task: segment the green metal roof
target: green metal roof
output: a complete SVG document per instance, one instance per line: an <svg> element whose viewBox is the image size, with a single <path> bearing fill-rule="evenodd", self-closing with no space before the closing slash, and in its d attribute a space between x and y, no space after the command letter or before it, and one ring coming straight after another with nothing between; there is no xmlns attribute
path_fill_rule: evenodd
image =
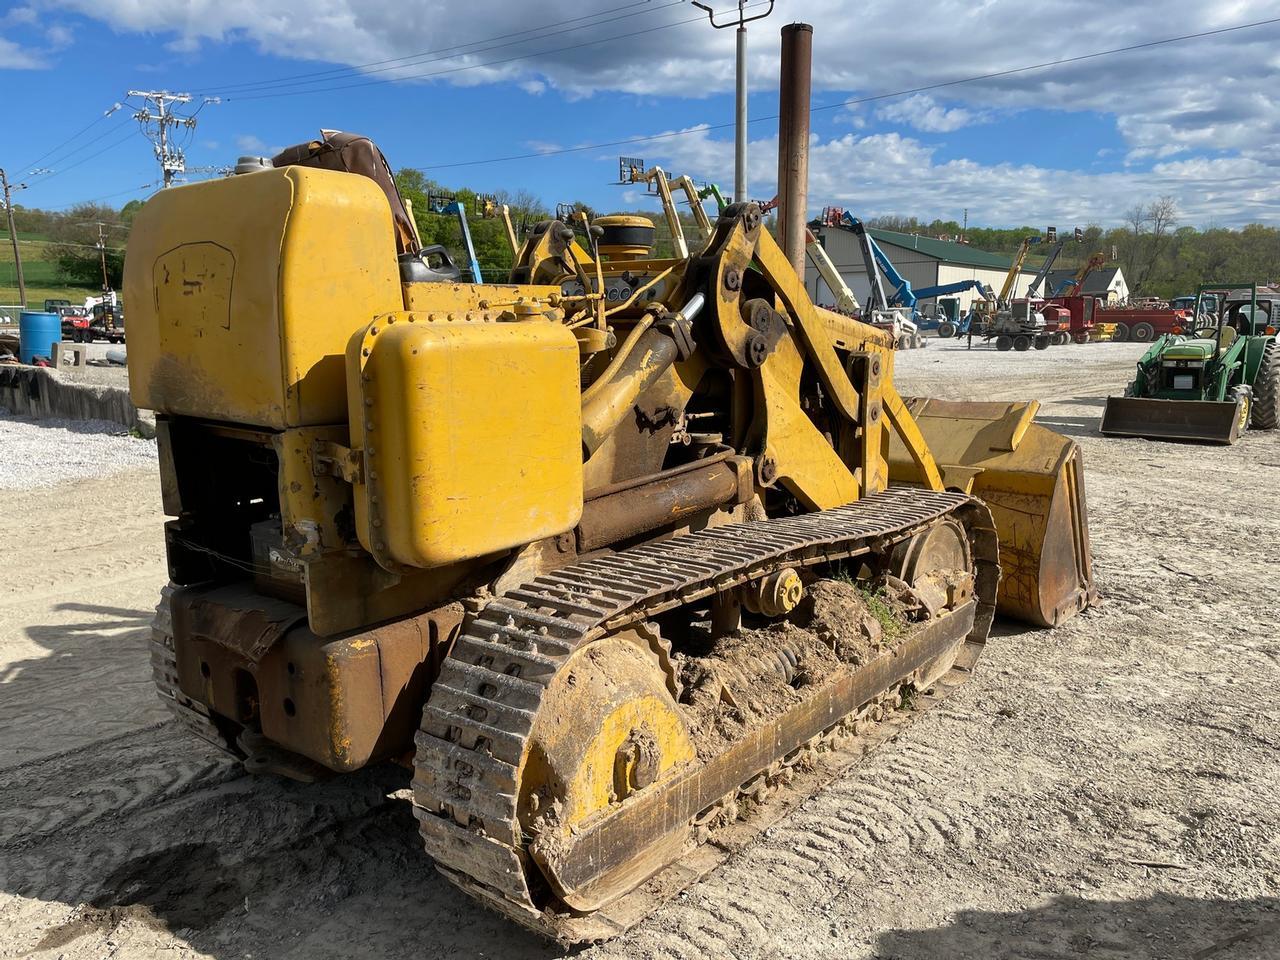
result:
<svg viewBox="0 0 1280 960"><path fill-rule="evenodd" d="M1011 265L1011 258L977 249L967 245L920 236L873 228L869 228L867 232L879 242L890 243L904 248L918 251L930 257L949 263L997 269L1007 271Z"/></svg>

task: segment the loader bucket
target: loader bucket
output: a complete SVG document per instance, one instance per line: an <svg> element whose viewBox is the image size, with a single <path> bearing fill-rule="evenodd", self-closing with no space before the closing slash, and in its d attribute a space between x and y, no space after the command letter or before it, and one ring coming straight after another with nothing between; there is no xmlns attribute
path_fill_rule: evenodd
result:
<svg viewBox="0 0 1280 960"><path fill-rule="evenodd" d="M1232 444L1238 439L1245 417L1243 401L1211 401L1122 397L1108 397L1100 429L1104 435L1207 442L1219 444Z"/></svg>
<svg viewBox="0 0 1280 960"><path fill-rule="evenodd" d="M1097 596L1093 581L1081 455L1077 443L1033 422L1039 402L960 402L921 398L904 398L938 465L945 487L969 493L988 504L997 525L1002 573L997 602L999 613L1040 626L1055 626L1087 607ZM922 484L924 478L896 434L890 439L890 483Z"/></svg>

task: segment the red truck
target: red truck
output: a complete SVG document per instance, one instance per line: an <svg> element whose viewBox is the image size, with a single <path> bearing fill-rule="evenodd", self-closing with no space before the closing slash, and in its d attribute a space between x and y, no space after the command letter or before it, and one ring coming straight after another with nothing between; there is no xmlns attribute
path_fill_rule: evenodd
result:
<svg viewBox="0 0 1280 960"><path fill-rule="evenodd" d="M1046 325L1059 331L1061 343L1071 339L1077 343L1099 340L1148 342L1165 333L1179 333L1191 327L1191 311L1154 306L1108 307L1093 296L1075 295L1051 298L1041 309L1046 319Z"/></svg>
<svg viewBox="0 0 1280 960"><path fill-rule="evenodd" d="M1175 309L1166 305L1136 305L1124 307L1100 307L1095 311L1094 324L1115 324L1112 340L1119 341L1131 340L1141 342L1149 342L1164 334L1183 332L1191 327L1192 312L1188 310Z"/></svg>

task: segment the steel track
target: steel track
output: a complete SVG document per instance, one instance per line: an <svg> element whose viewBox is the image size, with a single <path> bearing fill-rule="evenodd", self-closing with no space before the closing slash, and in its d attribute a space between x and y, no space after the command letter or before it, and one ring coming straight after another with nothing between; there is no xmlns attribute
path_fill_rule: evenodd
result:
<svg viewBox="0 0 1280 960"><path fill-rule="evenodd" d="M177 588L171 583L163 588L151 629L151 655L152 673L158 696L185 729L227 755L238 759L240 755L231 748L226 738L213 721L207 708L183 694L180 690L174 639L172 632L172 596Z"/></svg>
<svg viewBox="0 0 1280 960"><path fill-rule="evenodd" d="M589 916L564 913L538 884L518 815L519 769L543 695L556 673L578 647L606 634L788 566L801 567L874 554L886 557L892 546L946 515L959 519L968 531L975 560L977 610L972 628L941 690L944 694L972 670L991 625L999 573L997 535L989 513L981 503L961 494L897 487L833 510L796 517L719 527L585 561L540 577L488 604L464 628L431 692L417 739L413 800L425 846L443 874L459 887L518 922L546 936L573 942L603 939L620 933L719 862L714 847L704 844L626 896ZM831 779L876 738L866 730L867 709L839 721L803 746L811 749L859 718L865 727L854 745L833 753L801 779L811 783L806 795ZM720 800L729 803L744 787L757 795L769 769L761 769ZM765 812L753 825L777 818Z"/></svg>

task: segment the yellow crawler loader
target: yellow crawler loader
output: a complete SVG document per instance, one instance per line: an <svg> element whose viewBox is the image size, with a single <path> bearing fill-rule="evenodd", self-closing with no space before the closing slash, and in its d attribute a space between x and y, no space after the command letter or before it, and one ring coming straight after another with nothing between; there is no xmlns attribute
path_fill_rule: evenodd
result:
<svg viewBox="0 0 1280 960"><path fill-rule="evenodd" d="M248 173L159 192L137 216L127 254L125 296L131 305L129 371L133 401L156 412L170 577L154 621L153 668L160 694L188 729L256 770L312 780L388 761L411 767L415 811L426 850L449 879L487 906L562 942L605 939L627 928L911 716L944 696L973 669L997 609L1039 625L1056 624L1094 599L1079 451L1073 442L1033 424L1036 404L971 404L899 397L888 334L814 306L752 203L727 207L702 249L682 259L652 259L654 226L642 218L602 217L582 233L551 219L524 238L509 283L459 284L427 264L381 154L365 139L329 134Z"/></svg>

